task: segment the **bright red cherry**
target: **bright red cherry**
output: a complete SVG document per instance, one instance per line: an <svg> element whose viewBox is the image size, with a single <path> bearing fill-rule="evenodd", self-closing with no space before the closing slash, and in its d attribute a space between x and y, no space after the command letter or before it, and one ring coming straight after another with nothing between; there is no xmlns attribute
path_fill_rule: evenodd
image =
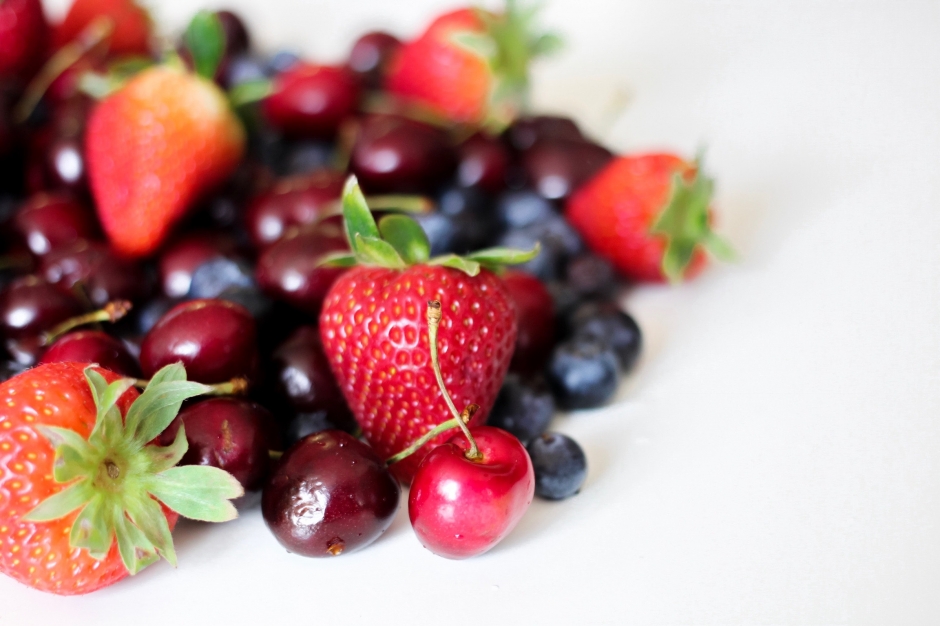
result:
<svg viewBox="0 0 940 626"><path fill-rule="evenodd" d="M326 254L348 250L345 238L327 236L313 230L285 238L275 243L259 257L256 269L256 277L259 287L272 298L283 301L314 316L318 316L324 300L332 284L346 269L340 268L323 267L318 264Z"/></svg>
<svg viewBox="0 0 940 626"><path fill-rule="evenodd" d="M93 330L81 330L66 334L54 342L43 355L38 364L61 362L96 363L102 367L116 373L137 379L141 374L139 365L122 341L101 331Z"/></svg>
<svg viewBox="0 0 940 626"><path fill-rule="evenodd" d="M93 216L84 206L68 195L60 194L38 193L30 197L21 207L13 218L13 224L33 254L40 256L82 240L93 238L98 233Z"/></svg>
<svg viewBox="0 0 940 626"><path fill-rule="evenodd" d="M255 321L250 312L239 304L217 299L204 299L181 303L168 311L152 328L142 343L140 359L144 375L149 377L165 365L177 362L183 362L189 379L206 384L221 383L238 377L251 378L256 373L258 362Z"/></svg>
<svg viewBox="0 0 940 626"><path fill-rule="evenodd" d="M526 450L516 437L498 428L482 426L470 429L479 451L479 458L470 458L471 446L464 434L457 435L444 444L433 449L424 459L416 472L409 496L409 517L421 544L438 555L453 559L462 559L481 554L492 548L511 532L530 505L534 495L535 479L533 466Z"/></svg>
<svg viewBox="0 0 940 626"><path fill-rule="evenodd" d="M355 77L347 68L298 63L275 78L272 94L263 101L262 106L265 115L272 126L289 136L311 138L330 138L335 135L342 121L353 114L358 103L360 86Z"/></svg>
<svg viewBox="0 0 940 626"><path fill-rule="evenodd" d="M507 270L503 276L504 281L516 307L517 317L519 321L515 349L510 367L513 372L533 373L543 369L554 346L556 337L554 302L551 294L542 282L534 275L519 271Z"/></svg>
<svg viewBox="0 0 940 626"><path fill-rule="evenodd" d="M245 213L245 224L253 244L260 249L267 247L287 234L293 227L307 225L317 221L324 215L331 204L339 200L344 182L344 174L330 170L319 170L309 174L287 178L276 183L272 189L261 194L252 201Z"/></svg>

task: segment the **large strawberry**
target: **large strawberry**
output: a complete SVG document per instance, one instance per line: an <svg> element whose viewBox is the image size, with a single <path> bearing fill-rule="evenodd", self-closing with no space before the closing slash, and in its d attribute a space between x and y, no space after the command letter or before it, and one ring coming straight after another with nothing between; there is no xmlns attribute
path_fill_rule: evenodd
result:
<svg viewBox="0 0 940 626"><path fill-rule="evenodd" d="M700 162L689 162L673 154L657 153L616 158L577 191L567 202L566 216L593 250L610 261L623 275L638 281L675 281L695 276L706 264L706 251L720 258L728 258L733 255L728 245L712 231L710 205L714 182L702 173Z"/></svg>
<svg viewBox="0 0 940 626"><path fill-rule="evenodd" d="M42 62L45 54L48 36L48 27L40 0L5 0L0 3L0 83L10 80L21 84L29 79Z"/></svg>
<svg viewBox="0 0 940 626"><path fill-rule="evenodd" d="M419 224L404 215L387 215L376 225L354 178L350 178L342 196L347 235L352 253L331 258L335 264L360 264L338 278L327 295L320 317L320 331L324 349L344 396L370 444L385 459L399 452L437 425L448 411L431 366L427 335L426 302L440 300L446 314L440 327L439 342L443 380L460 409L474 402L480 406L471 423L483 423L495 399L512 356L516 333L515 305L499 277L486 267L532 259L537 250L526 253L503 249L492 249L461 257L449 255L429 259L429 244ZM448 439L446 433L430 441L421 451L392 466L398 477L408 483L421 460L430 449Z"/></svg>
<svg viewBox="0 0 940 626"><path fill-rule="evenodd" d="M143 71L101 102L92 113L87 129L86 147L90 181L100 220L114 248L126 256L137 257L149 255L159 247L175 224L191 209L199 198L230 176L239 163L244 150L245 132L222 91L204 76L213 76L225 46L223 40L206 47L208 59L196 58L201 76L166 66L158 66Z"/></svg>
<svg viewBox="0 0 940 626"><path fill-rule="evenodd" d="M480 9L461 9L439 16L420 37L402 45L390 62L386 86L392 94L455 122L475 124L490 122L498 125L511 119L525 104L529 80L529 63L535 57L551 52L558 47L559 39L553 34L533 35L536 10L517 6L516 0L507 0L505 10L499 14Z"/></svg>
<svg viewBox="0 0 940 626"><path fill-rule="evenodd" d="M75 363L50 363L27 371L0 385L0 571L32 587L63 595L87 593L116 582L163 557L174 564L176 560L170 530L178 515L206 521L225 521L237 515L228 499L241 495L242 489L233 477L219 469L200 466L175 467L188 448L183 428L169 447L147 445L173 421L184 399L209 391L209 387L185 380L185 370L177 363L158 372L142 395L130 388L134 382L107 371Z"/></svg>
<svg viewBox="0 0 940 626"><path fill-rule="evenodd" d="M132 0L74 0L62 22L55 27L53 35L54 45L58 48L78 38L90 23L103 18L110 21L110 34L108 38L108 50L111 55L148 55L150 51L150 42L153 26L152 21L147 11Z"/></svg>

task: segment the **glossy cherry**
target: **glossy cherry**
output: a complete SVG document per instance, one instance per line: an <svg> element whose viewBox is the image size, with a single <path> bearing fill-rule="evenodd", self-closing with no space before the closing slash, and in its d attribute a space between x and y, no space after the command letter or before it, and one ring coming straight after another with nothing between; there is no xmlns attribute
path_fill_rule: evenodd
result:
<svg viewBox="0 0 940 626"><path fill-rule="evenodd" d="M356 40L351 50L348 61L348 66L362 81L365 86L370 89L377 89L381 87L388 62L401 45L401 41L393 35L383 31L372 31L363 35Z"/></svg>
<svg viewBox="0 0 940 626"><path fill-rule="evenodd" d="M250 36L247 28L242 18L235 13L229 10L220 10L215 12L215 14L221 25L225 36L225 56L228 57L246 52L250 47Z"/></svg>
<svg viewBox="0 0 940 626"><path fill-rule="evenodd" d="M375 541L390 525L399 504L400 487L383 462L368 445L341 430L328 430L305 437L287 450L265 485L262 500L262 513L266 523L279 542L289 551L309 557L330 557L350 553Z"/></svg>
<svg viewBox="0 0 940 626"><path fill-rule="evenodd" d="M582 140L583 136L576 123L571 119L566 117L546 115L523 117L518 118L505 130L505 136L510 146L518 151L523 152L529 149L539 140L553 140L557 139L575 141Z"/></svg>
<svg viewBox="0 0 940 626"><path fill-rule="evenodd" d="M311 224L322 218L332 204L340 198L344 181L344 174L330 170L318 170L309 174L296 176L280 180L269 190L256 197L247 208L245 215L245 225L253 244L259 249L263 249L281 238L294 227Z"/></svg>
<svg viewBox="0 0 940 626"><path fill-rule="evenodd" d="M139 266L133 262L117 258L104 243L80 240L71 245L52 251L41 259L40 270L43 276L49 281L70 289L75 287L79 283L92 304L99 307L111 301L119 299L137 302L144 300L149 296L152 284Z"/></svg>
<svg viewBox="0 0 940 626"><path fill-rule="evenodd" d="M341 123L354 112L358 102L360 86L354 75L347 68L299 63L275 77L272 92L262 103L262 108L267 119L274 128L291 137L330 138L335 135Z"/></svg>
<svg viewBox="0 0 940 626"><path fill-rule="evenodd" d="M481 554L492 548L511 532L530 505L534 495L535 479L533 465L523 445L512 435L495 427L482 426L469 429L479 450L480 458L469 458L470 444L463 434L457 435L444 444L433 449L424 459L416 472L409 496L409 516L416 534L423 545L436 554L453 559L462 559Z"/></svg>
<svg viewBox="0 0 940 626"><path fill-rule="evenodd" d="M82 308L75 296L59 286L47 282L39 278L31 276L14 280L0 295L0 333L11 356L21 364L32 365L44 349L41 333L66 320L82 313Z"/></svg>
<svg viewBox="0 0 940 626"><path fill-rule="evenodd" d="M410 193L430 192L452 173L456 164L455 155L446 132L439 128L401 117L389 115L375 115L363 121L352 151L350 166L364 189L371 193L393 192Z"/></svg>
<svg viewBox="0 0 940 626"><path fill-rule="evenodd" d="M40 256L82 240L95 237L97 230L94 219L90 211L70 196L62 194L39 193L32 196L24 203L13 218L14 226L32 253Z"/></svg>
<svg viewBox="0 0 940 626"><path fill-rule="evenodd" d="M513 299L519 321L515 349L510 367L512 371L524 373L533 373L543 369L554 346L556 334L554 304L551 294L545 286L537 277L524 272L509 270L504 274L503 279Z"/></svg>
<svg viewBox="0 0 940 626"><path fill-rule="evenodd" d="M38 364L61 362L96 363L107 370L129 377L136 378L141 376L140 366L121 340L101 331L93 330L80 330L66 334L54 342L43 355Z"/></svg>
<svg viewBox="0 0 940 626"><path fill-rule="evenodd" d="M157 322L146 336L141 346L140 362L145 376L150 377L163 366L177 362L183 362L189 379L208 384L224 382L237 377L251 378L255 375L258 362L255 320L247 309L231 302L215 299L186 301L172 308Z"/></svg>
<svg viewBox="0 0 940 626"><path fill-rule="evenodd" d="M523 154L522 165L528 184L544 197L553 200L562 201L600 170L613 158L613 154L603 146L580 139L544 139L538 141Z"/></svg>
<svg viewBox="0 0 940 626"><path fill-rule="evenodd" d="M319 265L324 255L349 249L344 238L325 235L312 230L282 239L263 252L259 258L256 269L256 279L260 288L272 298L285 302L313 316L318 316L324 299L333 283L345 270L344 268L323 267Z"/></svg>
<svg viewBox="0 0 940 626"><path fill-rule="evenodd" d="M458 156L457 179L459 184L466 187L477 187L491 193L497 193L504 189L507 183L511 161L511 157L509 151L501 140L479 133L470 137L458 146Z"/></svg>
<svg viewBox="0 0 940 626"><path fill-rule="evenodd" d="M170 298L181 298L189 292L193 273L200 265L214 258L230 256L235 252L235 241L224 234L211 232L187 234L175 240L161 253L158 263L160 282L163 293Z"/></svg>

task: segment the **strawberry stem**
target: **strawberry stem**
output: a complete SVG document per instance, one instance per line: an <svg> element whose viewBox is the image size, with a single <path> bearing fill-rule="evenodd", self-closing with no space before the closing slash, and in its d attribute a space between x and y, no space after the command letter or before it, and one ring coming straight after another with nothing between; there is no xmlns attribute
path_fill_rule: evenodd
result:
<svg viewBox="0 0 940 626"><path fill-rule="evenodd" d="M132 303L126 300L117 300L108 303L101 309L68 319L55 326L43 335L43 345L49 345L65 334L77 327L98 322L115 322L123 318L132 307Z"/></svg>
<svg viewBox="0 0 940 626"><path fill-rule="evenodd" d="M248 389L248 380L243 377L237 377L221 383L206 385L208 389L201 395L212 396L238 396L245 395ZM151 381L143 379L132 379L134 387L145 389L149 386Z"/></svg>

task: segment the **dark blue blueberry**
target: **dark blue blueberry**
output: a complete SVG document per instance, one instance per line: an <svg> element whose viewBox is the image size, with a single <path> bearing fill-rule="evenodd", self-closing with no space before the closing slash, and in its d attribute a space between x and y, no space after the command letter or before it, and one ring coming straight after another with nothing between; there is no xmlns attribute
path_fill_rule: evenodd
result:
<svg viewBox="0 0 940 626"><path fill-rule="evenodd" d="M329 168L333 162L333 145L327 142L314 140L303 140L289 143L284 158L284 174L289 175L307 174L315 170Z"/></svg>
<svg viewBox="0 0 940 626"><path fill-rule="evenodd" d="M600 301L584 303L571 316L570 327L574 337L591 338L608 345L617 355L622 370L625 374L634 367L642 348L642 333L635 320L612 301Z"/></svg>
<svg viewBox="0 0 940 626"><path fill-rule="evenodd" d="M136 329L142 335L147 334L162 316L171 308L180 302L179 300L163 297L158 297L151 300L141 307L135 309L136 321Z"/></svg>
<svg viewBox="0 0 940 626"><path fill-rule="evenodd" d="M271 312L273 305L273 301L261 292L258 288L253 286L249 287L233 286L225 289L218 296L219 299L229 301L244 306L252 315L257 320L264 318Z"/></svg>
<svg viewBox="0 0 940 626"><path fill-rule="evenodd" d="M288 424L285 436L287 448L291 446L298 441L311 434L331 429L336 429L337 427L327 416L327 411L318 411L310 413L300 413L293 417Z"/></svg>
<svg viewBox="0 0 940 626"><path fill-rule="evenodd" d="M19 374L29 368L12 360L4 360L0 365L0 382L3 382Z"/></svg>
<svg viewBox="0 0 940 626"><path fill-rule="evenodd" d="M522 228L516 228L506 231L499 240L498 245L514 248L530 249L538 242L541 246L541 253L534 259L517 268L535 275L545 282L556 280L562 277L568 259L582 251L583 243L579 236L560 215L554 213L538 222Z"/></svg>
<svg viewBox="0 0 940 626"><path fill-rule="evenodd" d="M268 62L266 70L269 75L272 75L286 71L295 65L300 61L300 56L292 50L280 50L273 55Z"/></svg>
<svg viewBox="0 0 940 626"><path fill-rule="evenodd" d="M265 64L263 60L251 55L243 54L231 59L225 68L224 84L229 88L242 84L266 80L267 76Z"/></svg>
<svg viewBox="0 0 940 626"><path fill-rule="evenodd" d="M494 216L494 208L492 200L488 195L476 188L451 187L442 191L437 200L438 212L451 218L456 228L456 234L448 251L463 254L490 246L501 230Z"/></svg>
<svg viewBox="0 0 940 626"><path fill-rule="evenodd" d="M421 226L429 240L431 251L431 256L437 256L453 251L455 247L454 243L457 237L458 229L454 219L447 215L436 211L431 213L417 214L412 216Z"/></svg>
<svg viewBox="0 0 940 626"><path fill-rule="evenodd" d="M540 497L551 500L561 500L576 494L580 491L587 474L587 464L585 455L581 447L572 439L560 433L545 433L528 444L527 449L533 464L535 475L535 493Z"/></svg>
<svg viewBox="0 0 940 626"><path fill-rule="evenodd" d="M546 286L553 300L556 319L562 322L556 325L556 328L565 328L568 321L573 313L583 302L582 298L567 282L561 281L548 282Z"/></svg>
<svg viewBox="0 0 940 626"><path fill-rule="evenodd" d="M191 299L216 298L226 290L232 288L256 288L253 267L245 261L221 257L216 257L202 264L194 270L189 290L187 297Z"/></svg>
<svg viewBox="0 0 940 626"><path fill-rule="evenodd" d="M497 201L497 214L501 222L508 228L523 228L558 215L551 202L532 191L526 190L520 191L510 191L500 195Z"/></svg>
<svg viewBox="0 0 940 626"><path fill-rule="evenodd" d="M579 297L586 298L596 298L608 296L615 290L618 285L617 275L612 265L604 259L590 253L583 253L570 260L566 269L566 282Z"/></svg>
<svg viewBox="0 0 940 626"><path fill-rule="evenodd" d="M563 408L569 410L593 408L601 406L611 398L615 392L619 381L620 369L619 361L613 349L603 342L592 337L577 336L558 345L552 354L547 373L548 379L557 403Z"/></svg>
<svg viewBox="0 0 940 626"><path fill-rule="evenodd" d="M551 421L555 411L554 399L545 382L541 378L525 381L516 374L508 374L486 423L505 430L516 436L522 443L527 443L545 431Z"/></svg>

